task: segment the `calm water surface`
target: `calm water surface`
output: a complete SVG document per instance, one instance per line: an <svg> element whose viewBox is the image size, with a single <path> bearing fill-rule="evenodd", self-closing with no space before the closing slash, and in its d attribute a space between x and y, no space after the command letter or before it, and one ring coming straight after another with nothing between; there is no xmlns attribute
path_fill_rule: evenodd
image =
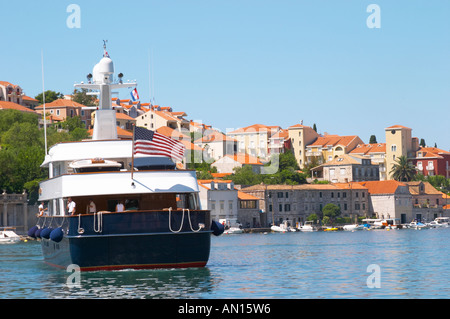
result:
<svg viewBox="0 0 450 319"><path fill-rule="evenodd" d="M29 242L10 245L0 245L0 298L48 299L47 298L191 298L199 299L252 298L258 299L269 298L287 299L296 298L397 298L439 298L448 299L450 295L450 228L443 229L415 230L336 232L248 234L213 236L210 260L205 268L99 272L81 273L81 284L77 287L70 287L66 283L70 273L44 265L39 242ZM380 288L369 288L366 281L372 273L366 269L371 264L378 265L381 272Z"/></svg>

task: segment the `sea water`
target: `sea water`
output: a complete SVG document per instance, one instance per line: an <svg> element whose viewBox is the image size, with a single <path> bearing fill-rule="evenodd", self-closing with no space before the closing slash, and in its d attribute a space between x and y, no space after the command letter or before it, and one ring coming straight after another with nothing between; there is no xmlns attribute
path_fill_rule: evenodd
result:
<svg viewBox="0 0 450 319"><path fill-rule="evenodd" d="M72 280L74 273L52 267L44 264L39 242L33 241L0 245L0 299L96 298L191 299L339 299L343 298L386 299L409 299L416 298L447 299L450 295L450 228L418 230L409 229L389 230L320 232L304 233L300 232L284 233L261 233L212 236L210 258L206 268L81 272L76 281Z"/></svg>

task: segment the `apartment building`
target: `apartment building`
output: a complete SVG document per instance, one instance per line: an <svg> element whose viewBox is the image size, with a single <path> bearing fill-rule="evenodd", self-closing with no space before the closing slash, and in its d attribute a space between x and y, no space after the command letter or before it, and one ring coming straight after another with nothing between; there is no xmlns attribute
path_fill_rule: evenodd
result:
<svg viewBox="0 0 450 319"><path fill-rule="evenodd" d="M254 157L258 157L262 159L269 159L271 152L269 145L271 137L281 130L281 127L277 126L270 126L259 124L256 124L249 126L232 131L225 134L228 136L236 140L237 141L238 153L243 153L248 154Z"/></svg>

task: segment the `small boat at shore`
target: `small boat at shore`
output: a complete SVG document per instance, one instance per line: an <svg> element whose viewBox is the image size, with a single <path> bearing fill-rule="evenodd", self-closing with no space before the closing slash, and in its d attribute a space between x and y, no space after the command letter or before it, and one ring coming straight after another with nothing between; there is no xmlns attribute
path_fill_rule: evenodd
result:
<svg viewBox="0 0 450 319"><path fill-rule="evenodd" d="M302 225L297 226L297 228L299 231L306 232L311 232L319 230L314 226L312 221L307 221Z"/></svg>
<svg viewBox="0 0 450 319"><path fill-rule="evenodd" d="M327 227L327 228L322 231L336 231L339 229L336 227Z"/></svg>
<svg viewBox="0 0 450 319"><path fill-rule="evenodd" d="M0 244L6 244L17 243L21 241L20 236L15 233L13 229L15 228L7 227L3 227L1 228L0 229Z"/></svg>
<svg viewBox="0 0 450 319"><path fill-rule="evenodd" d="M429 227L429 226L423 223L416 221L412 221L409 225L408 223L408 228L419 230L424 229L428 229Z"/></svg>
<svg viewBox="0 0 450 319"><path fill-rule="evenodd" d="M271 231L276 232L281 232L283 233L288 232L292 232L297 231L294 228L288 225L287 221L286 221L284 222L283 222L279 225L275 225L271 226Z"/></svg>
<svg viewBox="0 0 450 319"><path fill-rule="evenodd" d="M345 225L343 226L343 230L347 231L351 231L362 230L364 229L364 225L354 224L350 225Z"/></svg>
<svg viewBox="0 0 450 319"><path fill-rule="evenodd" d="M427 223L428 226L432 228L436 228L449 227L450 221L450 217L437 217L435 220L429 223Z"/></svg>

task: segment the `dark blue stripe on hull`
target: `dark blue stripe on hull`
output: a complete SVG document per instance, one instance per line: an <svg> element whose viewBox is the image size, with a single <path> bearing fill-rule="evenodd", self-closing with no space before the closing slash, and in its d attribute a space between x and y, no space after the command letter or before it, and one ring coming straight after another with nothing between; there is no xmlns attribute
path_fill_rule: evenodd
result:
<svg viewBox="0 0 450 319"><path fill-rule="evenodd" d="M157 268L196 267L204 267L209 259L210 245L210 232L186 233L155 235L127 236L120 236L65 238L59 243L44 239L42 241L42 245L45 261L49 264L59 267L64 268L71 264L76 264L83 270L102 270L125 269L130 268L134 269Z"/></svg>

